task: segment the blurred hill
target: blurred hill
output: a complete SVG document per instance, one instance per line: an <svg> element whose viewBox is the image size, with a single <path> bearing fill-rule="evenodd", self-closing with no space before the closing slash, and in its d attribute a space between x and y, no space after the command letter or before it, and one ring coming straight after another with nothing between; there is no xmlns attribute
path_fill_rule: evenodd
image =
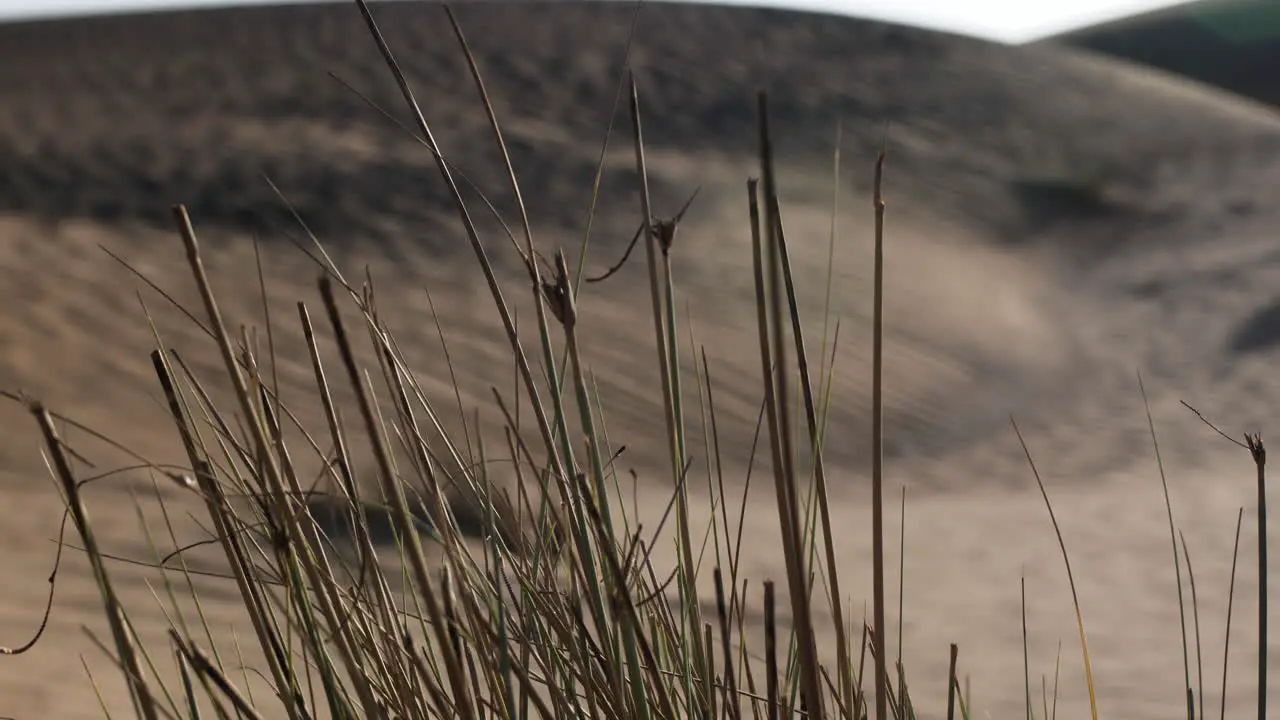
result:
<svg viewBox="0 0 1280 720"><path fill-rule="evenodd" d="M1276 74L1280 66L1280 3L1273 0L1199 0L1180 5L1066 33L1051 40L1164 70L1275 106L1280 106L1280 85Z"/></svg>
<svg viewBox="0 0 1280 720"><path fill-rule="evenodd" d="M636 6L618 2L474 2L455 6L511 149L540 250L562 248L592 276L614 264L640 221L628 116L614 101L626 66L639 86L656 214L667 218L699 187L673 252L695 503L709 474L698 392L713 389L726 484L745 484L762 394L750 268L746 180L758 173L756 91L769 91L788 242L813 366L818 366L828 276L833 320L827 465L841 529L841 562L862 574L869 554L864 490L870 437L871 180L874 155L887 140L886 456L892 490L912 486L907 574L932 584L910 592L905 654L922 686L943 687L947 641L962 645L985 713L1008 718L1025 711L1017 582L1026 569L1037 619L1040 640L1074 636L1059 556L1008 420L1015 413L1070 524L1071 548L1083 558L1090 626L1108 714L1142 720L1183 713L1166 529L1133 369L1142 368L1170 468L1217 460L1209 435L1177 404L1184 396L1231 427L1266 427L1280 398L1275 189L1280 183L1280 120L1269 109L1114 58L1053 43L1014 47L861 20L797 12L669 3L643 4L627 56ZM0 25L0 389L23 390L156 462L187 463L157 391L145 303L165 344L181 352L200 381L220 378L220 359L200 330L102 251L108 248L184 303L196 302L169 206L187 204L229 327L273 325L271 377L304 428L324 427L295 303L315 305L317 268L285 238L304 235L292 210L321 238L353 285L373 276L379 308L444 427L472 418L504 449L492 388L513 396L510 347L430 153L334 77L405 122L404 104L352 2L149 14ZM592 388L599 393L623 488L659 514L671 495L642 252L608 282L584 286L579 327ZM517 228L509 187L465 60L439 5L394 1L374 10L448 159ZM38 624L62 505L50 486L29 412L0 403L0 534L5 544L2 642L15 645ZM114 715L126 714L114 668L84 639L82 624L102 628L100 598L83 564L63 572L51 623L39 646L0 671L0 718L101 718L90 682L67 670L81 651L91 660ZM94 528L104 547L125 557L149 558L126 488L154 506L142 472L94 484ZM1197 515L1178 518L1191 540L1228 539L1237 506L1251 501L1250 467L1229 466L1194 489ZM470 186L463 188L529 348L536 342L532 295L502 229ZM769 484L755 480L764 497L746 508L751 580L782 576ZM140 634L163 648L169 625L135 568L119 567ZM214 583L207 610L219 630L239 616L234 590ZM594 217L587 214L609 122L615 121ZM97 444L76 432L71 442L103 467L116 467ZM1225 588L1224 563L1209 564L1198 581ZM704 348L712 380L696 385L693 360ZM319 479L319 453L305 453L298 474ZM842 128L839 194L833 190L835 129ZM208 538L193 518L177 530L182 542ZM1240 673L1232 698L1253 697L1253 678ZM350 393L333 374L335 403L349 409ZM508 466L494 465L495 483L513 479Z"/></svg>

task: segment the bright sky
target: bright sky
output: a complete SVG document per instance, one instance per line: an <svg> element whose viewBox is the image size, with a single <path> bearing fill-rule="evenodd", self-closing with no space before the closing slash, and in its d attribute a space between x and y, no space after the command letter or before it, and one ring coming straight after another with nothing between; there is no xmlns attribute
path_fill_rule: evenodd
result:
<svg viewBox="0 0 1280 720"><path fill-rule="evenodd" d="M881 19L1008 42L1023 42L1070 29L1165 6L1179 4L1178 0L1050 0L1038 3L1031 0L722 0L747 4L785 6ZM258 4L255 0L0 0L0 19L65 16L86 13L110 13L131 10L155 10L179 7Z"/></svg>

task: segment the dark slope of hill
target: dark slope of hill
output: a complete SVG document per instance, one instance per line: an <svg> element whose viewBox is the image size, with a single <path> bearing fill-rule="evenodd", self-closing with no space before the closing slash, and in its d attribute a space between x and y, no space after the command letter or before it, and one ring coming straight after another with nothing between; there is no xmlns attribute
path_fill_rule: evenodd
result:
<svg viewBox="0 0 1280 720"><path fill-rule="evenodd" d="M1280 67L1280 4L1270 0L1198 0L1189 3L1063 34L1051 40L1099 52L1180 75L1276 106L1280 106L1280 83L1275 82L1276 69Z"/></svg>
<svg viewBox="0 0 1280 720"><path fill-rule="evenodd" d="M836 120L843 117L846 155L865 167L888 128L897 193L927 210L1011 238L1023 238L1064 215L1178 212L1148 191L1158 178L1201 152L1219 166L1280 154L1280 143L1251 123L1218 122L1225 112L1142 83L1050 49L1015 49L878 23L785 12L658 4L642 9L633 55L651 144L692 156L749 159L755 144L755 90L770 91L781 155L795 167L826 167ZM0 209L58 218L135 219L168 228L167 204L182 199L202 222L246 230L266 218L289 225L289 216L260 175L268 173L316 230L328 237L392 235L380 220L391 214L427 229L452 214L426 153L332 77L331 71L403 118L400 102L352 3L118 17L0 26L6 62L0 68ZM506 126L537 220L559 229L579 229L635 9L627 4L478 4L456 8ZM487 127L461 54L439 7L416 3L390 3L375 10L451 157L486 190L505 198ZM678 172L656 171L659 194L672 203L709 178L696 161ZM624 170L606 179L604 212L635 200ZM1085 188L1083 205L1071 191Z"/></svg>

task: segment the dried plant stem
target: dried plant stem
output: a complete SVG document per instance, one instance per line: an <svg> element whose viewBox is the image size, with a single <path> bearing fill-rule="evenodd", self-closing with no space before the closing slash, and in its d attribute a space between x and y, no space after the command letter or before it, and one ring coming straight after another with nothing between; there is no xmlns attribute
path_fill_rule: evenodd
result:
<svg viewBox="0 0 1280 720"><path fill-rule="evenodd" d="M1258 612L1259 616L1258 677L1258 720L1267 720L1268 666L1268 559L1266 493L1266 450L1260 434L1246 434L1246 443L1256 467L1257 502L1259 587Z"/></svg>
<svg viewBox="0 0 1280 720"><path fill-rule="evenodd" d="M879 647L875 655L876 720L887 720L887 691L888 675L886 667L885 622L883 484L883 342L884 320L884 220L885 204L882 193L882 183L885 154L882 150L876 159L873 198L875 221L873 328L872 408L872 491L873 601L873 620Z"/></svg>
<svg viewBox="0 0 1280 720"><path fill-rule="evenodd" d="M1179 538L1183 551L1183 555L1187 564L1188 576L1192 597L1192 606L1195 636L1197 674L1198 680L1196 689L1199 703L1199 718L1205 718L1204 699L1204 687L1202 645L1199 618L1199 609L1197 589L1192 561L1184 534L1179 530Z"/></svg>
<svg viewBox="0 0 1280 720"><path fill-rule="evenodd" d="M141 670L133 637L127 623L126 616L103 563L103 557L92 529L71 466L50 415L41 402L32 402L28 407L38 422L56 474L56 479L60 482L70 514L83 540L106 613L116 649L128 683L135 710L143 720L158 720L157 707Z"/></svg>
<svg viewBox="0 0 1280 720"><path fill-rule="evenodd" d="M1186 711L1188 720L1195 720L1195 707L1191 682L1189 647L1186 614L1181 573L1181 566L1171 501L1166 473L1147 394L1140 372L1137 377L1140 392L1143 402L1162 487L1167 516L1172 551L1178 602L1180 614L1180 626L1183 656L1184 674L1184 692L1186 699Z"/></svg>
<svg viewBox="0 0 1280 720"><path fill-rule="evenodd" d="M785 322L782 309L783 284L782 280L778 190L772 150L767 93L760 92L758 98L761 165L765 205L763 233L767 241L768 293L757 297L759 302L768 308L766 324L772 326L772 336L761 335L762 349L769 358L768 338L772 340L772 356L763 366L772 401L770 405L777 420L771 425L778 438L773 444L775 477L780 523L783 533L791 604L794 620L793 635L799 651L800 689L805 710L822 718L824 705L810 599L810 578L801 532L795 463L795 447L791 424Z"/></svg>
<svg viewBox="0 0 1280 720"><path fill-rule="evenodd" d="M1221 701L1221 720L1226 720L1226 704L1227 694L1228 664L1230 648L1230 635L1232 620L1232 611L1234 599L1235 578L1239 553L1239 544L1244 510L1242 506L1238 512L1233 550L1231 571L1228 594L1227 614L1224 635L1224 645Z"/></svg>
<svg viewBox="0 0 1280 720"><path fill-rule="evenodd" d="M947 720L955 720L956 705L955 698L958 685L958 680L956 674L958 655L958 645L953 642L950 646L950 655L948 677L948 699Z"/></svg>
<svg viewBox="0 0 1280 720"><path fill-rule="evenodd" d="M1072 596L1080 640L1086 683L1088 691L1092 718L1098 720L1099 716L1092 665L1079 597L1064 538L1046 488L1026 442L1016 423L1011 420L1012 425L1046 505L1064 561Z"/></svg>

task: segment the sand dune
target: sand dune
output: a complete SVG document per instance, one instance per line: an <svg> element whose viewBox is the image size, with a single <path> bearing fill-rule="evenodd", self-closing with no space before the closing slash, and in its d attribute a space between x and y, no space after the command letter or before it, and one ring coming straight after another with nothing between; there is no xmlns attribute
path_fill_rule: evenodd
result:
<svg viewBox="0 0 1280 720"><path fill-rule="evenodd" d="M1021 711L1021 647L1015 617L1020 568L1029 576L1038 667L1051 668L1054 643L1073 639L1064 580L1049 526L1007 422L1016 413L1057 497L1079 569L1109 716L1164 718L1181 706L1175 605L1158 485L1134 372L1146 379L1202 587L1213 587L1205 633L1216 643L1235 507L1249 504L1248 463L1177 405L1183 397L1235 428L1268 427L1274 402L1276 252L1271 191L1280 175L1280 121L1267 111L1192 85L1053 46L1012 48L890 26L804 14L663 4L643 8L632 58L641 90L658 213L668 215L701 186L676 250L678 285L713 368L727 456L745 461L759 399L750 295L745 179L754 172L755 90L769 89L784 185L785 218L805 306L816 322L825 299L834 129L844 128L833 307L842 324L830 453L848 528L863 527L869 357L870 164L888 125L890 266L889 449L893 487L910 486L906 654L921 683L942 688L947 642L960 641L980 707L998 718ZM24 389L158 461L182 462L145 357L152 344L138 292L167 340L209 377L219 365L196 329L102 250L105 246L188 303L194 299L168 206L188 204L229 319L262 324L252 233L261 237L284 394L306 421L316 419L292 303L315 300L316 268L286 238L299 227L263 176L269 177L354 278L367 266L407 354L442 407L453 401L424 286L441 314L468 407L495 416L488 389L512 376L496 317L427 152L328 74L337 75L403 119L400 103L353 6L336 5L179 13L0 26L0 212L1 387ZM634 10L622 4L479 4L457 8L505 127L541 246L576 253ZM475 91L439 7L397 2L377 9L449 158L513 220L511 203ZM643 479L661 462L640 262L584 296L586 349L610 408L609 429ZM4 522L8 587L0 597L0 643L12 645L37 622L59 503L44 478L33 424L17 406L3 409ZM91 685L69 666L82 651L100 676L111 669L76 628L99 623L97 603L78 559L60 582L52 627L36 650L0 665L0 716L96 717ZM596 273L614 262L637 223L638 205L625 142L610 152L586 267ZM93 514L113 552L147 554L125 489L147 490L138 474L107 480L95 492ZM508 244L488 219L484 235L524 319L533 317ZM768 550L774 512L763 495L747 519L762 543L753 577L782 572ZM868 541L861 531L839 541L853 578L866 566ZM1076 654L1064 651L1065 711L1081 709ZM233 596L210 581L216 625L237 623ZM142 571L122 568L131 601L149 607ZM161 638L163 617L141 610L147 637ZM1248 623L1240 624L1237 662L1249 663ZM650 482L644 504L661 506L666 488ZM1242 673L1232 699L1242 703L1253 690ZM1240 581L1237 608L1247 618L1248 582ZM853 603L867 595L853 579Z"/></svg>
<svg viewBox="0 0 1280 720"><path fill-rule="evenodd" d="M1280 105L1280 96L1268 71L1280 60L1280 9L1267 0L1197 0L1066 33L1045 42L1064 43L1187 77L1273 106Z"/></svg>

